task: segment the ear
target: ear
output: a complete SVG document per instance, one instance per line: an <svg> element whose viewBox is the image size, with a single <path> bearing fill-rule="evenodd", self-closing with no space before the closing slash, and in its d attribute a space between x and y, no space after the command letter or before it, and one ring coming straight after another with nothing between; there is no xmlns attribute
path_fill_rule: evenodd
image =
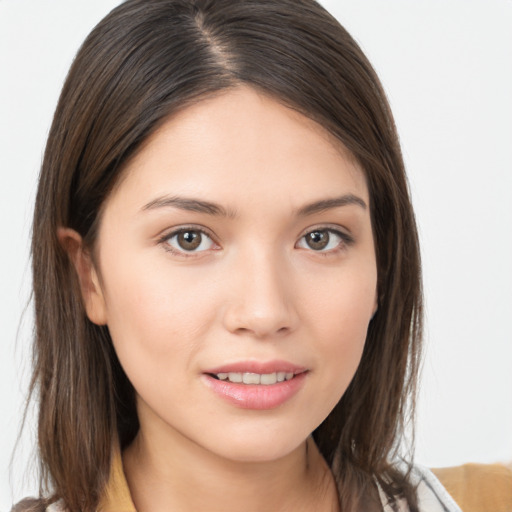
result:
<svg viewBox="0 0 512 512"><path fill-rule="evenodd" d="M87 315L90 321L98 325L103 325L107 324L106 306L99 278L91 258L90 254L84 247L82 237L75 231L69 228L58 228L57 233L58 240L70 259L75 268L79 282L82 296Z"/></svg>

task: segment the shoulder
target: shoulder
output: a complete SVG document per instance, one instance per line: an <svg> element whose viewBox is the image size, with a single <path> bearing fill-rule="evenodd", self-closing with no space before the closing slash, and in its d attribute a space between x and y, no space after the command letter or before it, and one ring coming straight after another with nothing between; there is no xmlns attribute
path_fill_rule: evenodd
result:
<svg viewBox="0 0 512 512"><path fill-rule="evenodd" d="M25 498L13 506L10 512L45 512L47 508L47 504L46 504L45 500L34 498Z"/></svg>
<svg viewBox="0 0 512 512"><path fill-rule="evenodd" d="M66 512L66 508L62 506L61 502L55 502L48 505L48 500L43 499L31 498L26 498L21 501L12 507L11 512Z"/></svg>
<svg viewBox="0 0 512 512"><path fill-rule="evenodd" d="M412 470L411 477L417 488L419 507L419 512L461 512L461 509L453 497L432 471L427 468L420 465L415 465Z"/></svg>
<svg viewBox="0 0 512 512"><path fill-rule="evenodd" d="M482 510L491 510L495 512L510 512L512 508L512 468L499 464L466 464L459 466L433 469L432 471L465 512L474 512Z"/></svg>
<svg viewBox="0 0 512 512"><path fill-rule="evenodd" d="M64 506L61 502L57 502L53 503L46 508L45 512L66 512L66 508Z"/></svg>
<svg viewBox="0 0 512 512"><path fill-rule="evenodd" d="M462 512L457 504L437 478L428 468L418 465L409 466L406 462L400 461L395 466L408 474L409 482L417 489L418 505L418 512ZM400 499L391 503L387 499L382 489L377 485L383 506L383 512L410 512L410 508L408 503L405 498Z"/></svg>

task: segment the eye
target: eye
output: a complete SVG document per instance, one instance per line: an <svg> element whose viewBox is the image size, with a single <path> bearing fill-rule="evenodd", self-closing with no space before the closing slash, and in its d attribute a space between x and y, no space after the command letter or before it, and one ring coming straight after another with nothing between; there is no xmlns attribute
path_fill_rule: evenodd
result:
<svg viewBox="0 0 512 512"><path fill-rule="evenodd" d="M309 232L302 236L297 244L298 248L309 249L319 252L327 252L336 249L345 244L349 244L352 240L348 235L332 229L316 229Z"/></svg>
<svg viewBox="0 0 512 512"><path fill-rule="evenodd" d="M177 253L196 253L206 251L215 247L214 241L202 230L190 228L184 228L165 236L161 241L167 245L168 250Z"/></svg>

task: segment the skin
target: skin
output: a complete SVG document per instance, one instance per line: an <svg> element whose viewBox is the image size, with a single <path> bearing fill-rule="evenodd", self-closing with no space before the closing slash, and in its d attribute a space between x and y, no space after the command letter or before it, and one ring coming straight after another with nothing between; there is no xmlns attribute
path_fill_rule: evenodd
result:
<svg viewBox="0 0 512 512"><path fill-rule="evenodd" d="M136 390L141 429L134 443L122 454L126 473L137 511L190 510L337 510L333 478L309 436L342 397L359 364L369 322L376 309L377 274L367 186L361 169L341 143L313 121L248 87L239 87L201 101L167 120L128 165L123 177L104 206L94 258L83 248L79 234L65 228L58 233L76 265L89 318L97 324L107 324L120 362ZM214 394L205 382L205 371L231 362L284 360L308 369L300 390L281 406L267 410L242 409ZM192 198L219 204L225 215L194 211L163 203L170 197ZM184 251L175 232L184 227L203 240L197 250ZM352 198L350 203L299 213L309 204L341 197ZM329 244L321 249L308 243L315 229Z"/></svg>

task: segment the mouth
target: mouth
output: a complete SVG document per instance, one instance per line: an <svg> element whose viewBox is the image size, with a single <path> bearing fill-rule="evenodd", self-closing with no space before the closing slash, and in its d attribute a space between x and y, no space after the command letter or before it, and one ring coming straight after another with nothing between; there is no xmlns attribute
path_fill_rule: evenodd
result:
<svg viewBox="0 0 512 512"><path fill-rule="evenodd" d="M230 372L208 373L209 376L220 381L225 381L238 384L255 385L272 385L290 380L295 377L296 373L290 372L278 371L280 372L264 373L263 374L250 372Z"/></svg>
<svg viewBox="0 0 512 512"><path fill-rule="evenodd" d="M214 368L209 369L203 372L213 379L235 384L258 385L269 386L289 381L293 379L297 376L308 371L306 367L296 365L292 363L282 360L276 360L267 362L249 361L242 361L234 363L230 363Z"/></svg>
<svg viewBox="0 0 512 512"><path fill-rule="evenodd" d="M227 365L209 370L203 373L205 383L215 394L229 403L239 408L258 410L267 410L277 408L292 399L304 386L309 369L297 366L287 362L281 361L262 363L248 361Z"/></svg>

